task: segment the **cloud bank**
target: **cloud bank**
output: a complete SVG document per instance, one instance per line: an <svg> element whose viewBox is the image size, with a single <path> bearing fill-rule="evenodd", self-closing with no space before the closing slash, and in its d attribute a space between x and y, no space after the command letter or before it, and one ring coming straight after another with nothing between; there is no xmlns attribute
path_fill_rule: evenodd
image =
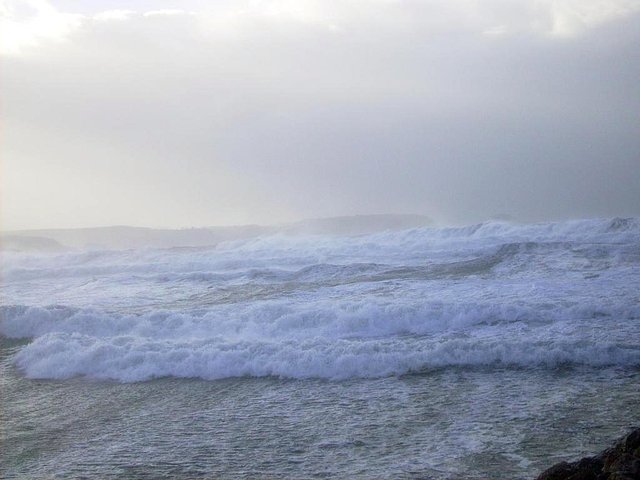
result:
<svg viewBox="0 0 640 480"><path fill-rule="evenodd" d="M469 0L267 1L202 2L91 2L91 6L33 0L3 2L0 7L2 107L2 221L5 228L39 228L117 224L172 226L278 222L320 216L401 212L426 214L443 221L468 222L503 212L530 221L568 217L640 215L640 54L640 2L625 0L534 0L473 2Z"/></svg>

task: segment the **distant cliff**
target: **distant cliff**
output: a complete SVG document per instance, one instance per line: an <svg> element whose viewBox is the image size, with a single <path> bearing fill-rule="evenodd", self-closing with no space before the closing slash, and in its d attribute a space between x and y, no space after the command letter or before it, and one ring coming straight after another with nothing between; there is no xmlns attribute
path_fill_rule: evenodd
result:
<svg viewBox="0 0 640 480"><path fill-rule="evenodd" d="M33 230L8 232L0 237L0 247L10 250L32 251L36 250L47 251L69 248L94 248L121 249L151 247L159 248L212 246L224 241L246 239L268 234L279 233L295 235L302 234L325 234L356 235L388 230L399 230L426 226L432 223L428 217L417 215L358 215L315 219L273 226L247 225L176 229L157 229L141 227L121 226L98 227L94 228Z"/></svg>
<svg viewBox="0 0 640 480"><path fill-rule="evenodd" d="M40 236L22 235L11 235L7 234L0 237L0 248L4 250L15 251L59 251L64 250L64 247L54 239Z"/></svg>

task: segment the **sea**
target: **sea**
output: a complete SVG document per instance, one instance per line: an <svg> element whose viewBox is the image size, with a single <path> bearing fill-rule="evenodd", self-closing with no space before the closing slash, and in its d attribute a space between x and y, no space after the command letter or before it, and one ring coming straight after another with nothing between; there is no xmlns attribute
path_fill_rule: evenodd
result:
<svg viewBox="0 0 640 480"><path fill-rule="evenodd" d="M511 479L530 479L554 463L596 453L640 422L640 218L604 218L532 224L489 222L459 227L429 227L352 236L272 234L205 247L71 250L52 252L3 251L0 317L1 446L0 477L8 479L56 478L188 478Z"/></svg>

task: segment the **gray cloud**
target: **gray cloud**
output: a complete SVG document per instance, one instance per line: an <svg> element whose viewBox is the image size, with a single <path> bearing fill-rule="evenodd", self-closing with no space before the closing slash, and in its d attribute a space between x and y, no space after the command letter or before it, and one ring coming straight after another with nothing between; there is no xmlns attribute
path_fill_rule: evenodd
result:
<svg viewBox="0 0 640 480"><path fill-rule="evenodd" d="M636 2L485 2L449 1L376 1L364 2L295 2L222 3L214 10L197 3L182 7L185 12L114 12L57 18L66 28L51 28L3 57L3 222L11 228L112 224L174 226L283 221L304 217L381 212L420 212L445 221L476 221L497 213L508 213L526 221L575 216L640 215L640 95L639 16Z"/></svg>

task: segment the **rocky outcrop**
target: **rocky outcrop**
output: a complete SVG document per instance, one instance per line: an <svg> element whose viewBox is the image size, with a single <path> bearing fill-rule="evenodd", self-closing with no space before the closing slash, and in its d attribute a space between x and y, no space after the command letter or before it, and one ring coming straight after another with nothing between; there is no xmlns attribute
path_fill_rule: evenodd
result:
<svg viewBox="0 0 640 480"><path fill-rule="evenodd" d="M640 428L634 430L621 439L612 447L593 457L587 457L575 462L561 462L548 469L538 476L536 480L640 480Z"/></svg>

